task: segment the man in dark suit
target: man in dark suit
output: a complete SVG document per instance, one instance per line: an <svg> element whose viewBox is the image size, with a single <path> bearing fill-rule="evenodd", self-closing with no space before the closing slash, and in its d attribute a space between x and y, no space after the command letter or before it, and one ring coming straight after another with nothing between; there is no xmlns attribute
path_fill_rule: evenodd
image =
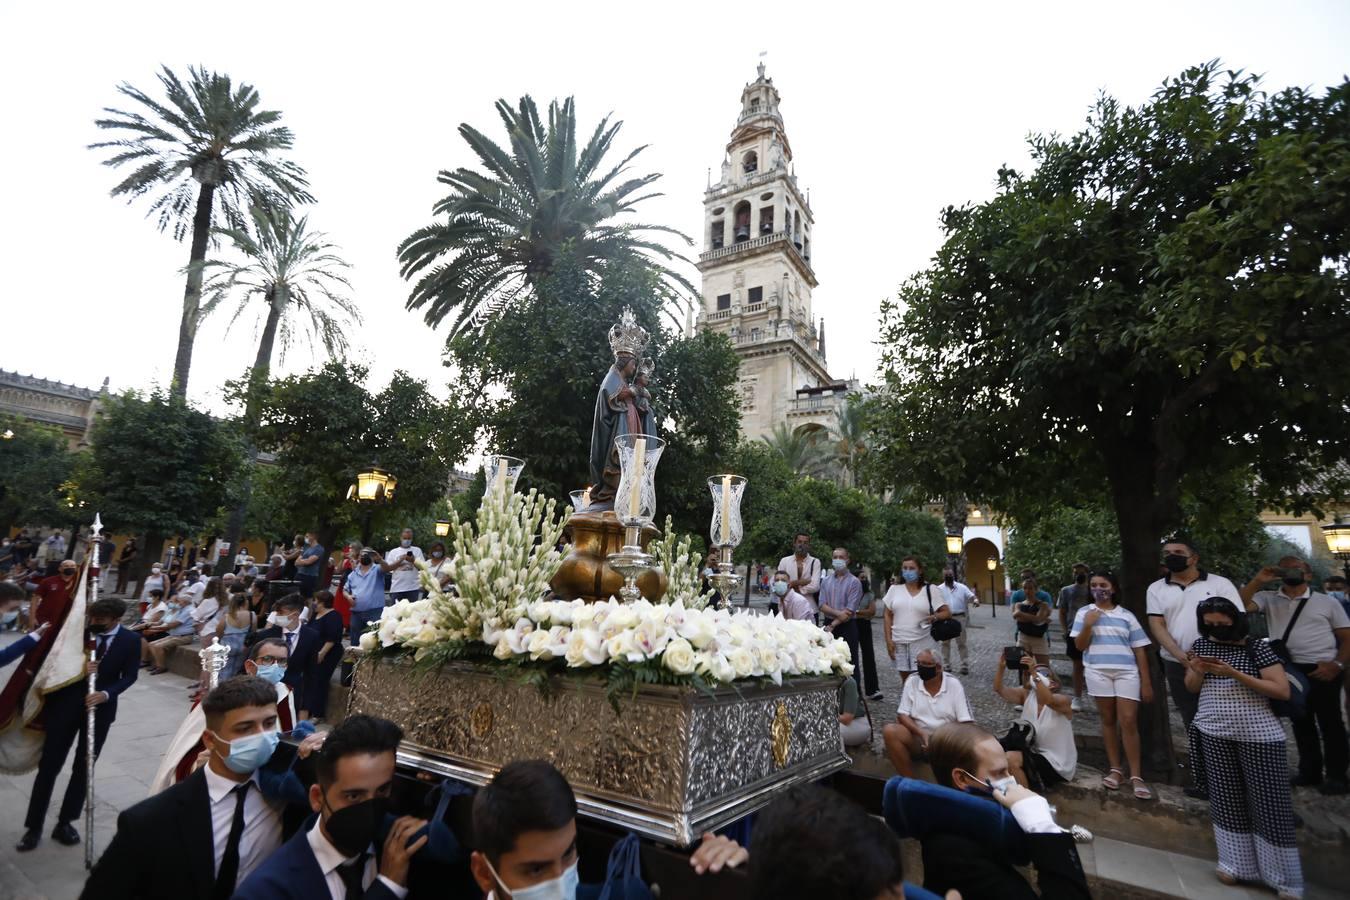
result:
<svg viewBox="0 0 1350 900"><path fill-rule="evenodd" d="M273 625L256 633L253 643L266 639L282 640L288 648L288 661L282 682L290 687L295 698L304 697L304 679L314 664L320 644L320 636L315 628L300 623L300 614L305 604L299 593L293 593L280 598L270 619Z"/></svg>
<svg viewBox="0 0 1350 900"><path fill-rule="evenodd" d="M125 611L125 602L114 599L102 599L88 606L88 628L96 642L97 662L86 662L88 672L96 669L95 693L89 693L84 678L46 696L43 713L45 739L25 821L26 832L15 848L21 852L30 851L38 845L57 778L73 743L77 748L71 776L52 835L61 845L78 845L82 839L72 824L81 814L86 799L87 745L84 735L88 708L95 708L95 759L101 750L117 711L118 697L137 680L141 651L141 639L138 633L120 628L119 623Z"/></svg>
<svg viewBox="0 0 1350 900"><path fill-rule="evenodd" d="M225 680L201 702L206 722L201 738L209 753L208 763L182 781L120 813L117 832L90 875L81 896L90 900L197 898L222 900L282 844L284 803L264 792L259 773L278 743L276 686L257 676L245 675Z"/></svg>
<svg viewBox="0 0 1350 900"><path fill-rule="evenodd" d="M356 714L331 731L315 760L317 783L309 788L309 803L318 818L310 827L296 834L239 885L235 900L355 900L403 900L407 895L408 874L413 856L427 844L426 820L405 816L387 824L386 814L395 776L395 753L403 733L392 721ZM376 846L386 828L380 851Z"/></svg>

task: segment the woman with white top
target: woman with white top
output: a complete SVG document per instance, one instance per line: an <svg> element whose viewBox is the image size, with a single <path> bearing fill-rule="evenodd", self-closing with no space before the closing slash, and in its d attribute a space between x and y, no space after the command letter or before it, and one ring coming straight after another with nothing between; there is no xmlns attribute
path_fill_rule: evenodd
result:
<svg viewBox="0 0 1350 900"><path fill-rule="evenodd" d="M451 582L449 558L447 557L445 543L438 541L431 545L429 553L428 568L429 573L441 589L445 589Z"/></svg>
<svg viewBox="0 0 1350 900"><path fill-rule="evenodd" d="M1005 686L1004 677L1007 667L1003 654L998 657L994 683L995 693L1009 703L1022 707L1022 717L1034 730L1025 751L1008 747L1005 739L999 739L1007 754L1011 773L1019 784L1037 790L1074 778L1078 758L1071 720L1073 715L1070 697L1058 693L1060 684L1050 667L1039 665L1032 654L1024 650L1021 659L1021 667L1029 676L1023 679L1029 687ZM1031 768L1040 783L1033 787L1027 773Z"/></svg>
<svg viewBox="0 0 1350 900"><path fill-rule="evenodd" d="M1084 674L1087 688L1097 705L1101 719L1103 739L1110 768L1101 785L1108 790L1118 790L1124 773L1120 764L1120 751L1123 744L1135 798L1142 800L1152 799L1152 793L1142 777L1138 714L1139 703L1153 700L1145 649L1151 643L1133 613L1117 604L1119 584L1114 572L1099 571L1092 574L1089 583L1093 604L1078 610L1069 634L1083 654Z"/></svg>
<svg viewBox="0 0 1350 900"><path fill-rule="evenodd" d="M909 675L917 670L917 657L923 650L936 648L930 632L933 621L950 617L950 611L941 592L933 590L932 585L925 583L922 562L916 556L906 556L901 563L901 583L891 586L881 602L884 607L884 633L888 653L901 677L902 685Z"/></svg>

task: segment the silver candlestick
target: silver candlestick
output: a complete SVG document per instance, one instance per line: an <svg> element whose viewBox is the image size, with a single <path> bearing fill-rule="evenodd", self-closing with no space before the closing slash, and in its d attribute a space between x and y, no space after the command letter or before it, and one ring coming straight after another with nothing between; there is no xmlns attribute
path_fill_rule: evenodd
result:
<svg viewBox="0 0 1350 900"><path fill-rule="evenodd" d="M642 529L652 523L655 512L654 473L665 445L661 438L644 434L625 434L615 438L614 442L619 458L621 472L613 507L624 528L624 542L621 550L606 557L610 567L625 577L625 584L620 590L621 600L633 603L642 595L635 582L644 572L656 568L656 559L643 550L641 544Z"/></svg>
<svg viewBox="0 0 1350 900"><path fill-rule="evenodd" d="M624 585L620 590L620 597L624 602L633 603L642 595L635 580L645 572L656 567L656 561L654 557L643 550L640 544L641 529L645 523L634 520L624 522L625 530L624 544L620 551L608 555L607 560L611 568L623 575L625 579Z"/></svg>
<svg viewBox="0 0 1350 900"><path fill-rule="evenodd" d="M208 675L208 690L213 690L218 686L220 673L225 668L231 651L230 647L221 643L218 636L214 636L211 645L202 648L198 653L203 669Z"/></svg>

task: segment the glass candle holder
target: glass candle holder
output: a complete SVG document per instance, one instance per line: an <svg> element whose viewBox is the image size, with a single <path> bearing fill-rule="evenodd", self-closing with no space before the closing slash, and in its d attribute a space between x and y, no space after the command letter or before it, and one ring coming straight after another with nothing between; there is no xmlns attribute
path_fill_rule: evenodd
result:
<svg viewBox="0 0 1350 900"><path fill-rule="evenodd" d="M614 510L621 522L630 523L650 524L655 517L656 504L654 474L665 444L661 438L643 434L628 434L615 437L615 444L619 457L621 474L615 497Z"/></svg>
<svg viewBox="0 0 1350 900"><path fill-rule="evenodd" d="M487 492L496 491L514 492L517 481L525 465L525 461L519 458L502 455L496 455L485 458L484 465Z"/></svg>
<svg viewBox="0 0 1350 900"><path fill-rule="evenodd" d="M713 500L713 514L710 529L711 544L715 547L737 547L743 540L743 525L740 510L740 506L747 482L746 477L732 474L724 474L708 478L708 484Z"/></svg>

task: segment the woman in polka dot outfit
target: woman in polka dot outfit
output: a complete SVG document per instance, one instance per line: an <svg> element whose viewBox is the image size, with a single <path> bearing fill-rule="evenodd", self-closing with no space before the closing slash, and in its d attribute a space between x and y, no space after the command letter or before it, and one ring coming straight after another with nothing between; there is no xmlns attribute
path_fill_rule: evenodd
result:
<svg viewBox="0 0 1350 900"><path fill-rule="evenodd" d="M1249 639L1247 616L1226 598L1210 597L1196 607L1199 636L1188 654L1187 689L1200 694L1198 710L1190 728L1190 753L1198 786L1207 789L1218 852L1217 876L1222 883L1258 882L1275 889L1281 899L1302 897L1303 880L1295 835L1284 731L1268 701L1288 699L1290 687L1280 661L1265 641Z"/></svg>

